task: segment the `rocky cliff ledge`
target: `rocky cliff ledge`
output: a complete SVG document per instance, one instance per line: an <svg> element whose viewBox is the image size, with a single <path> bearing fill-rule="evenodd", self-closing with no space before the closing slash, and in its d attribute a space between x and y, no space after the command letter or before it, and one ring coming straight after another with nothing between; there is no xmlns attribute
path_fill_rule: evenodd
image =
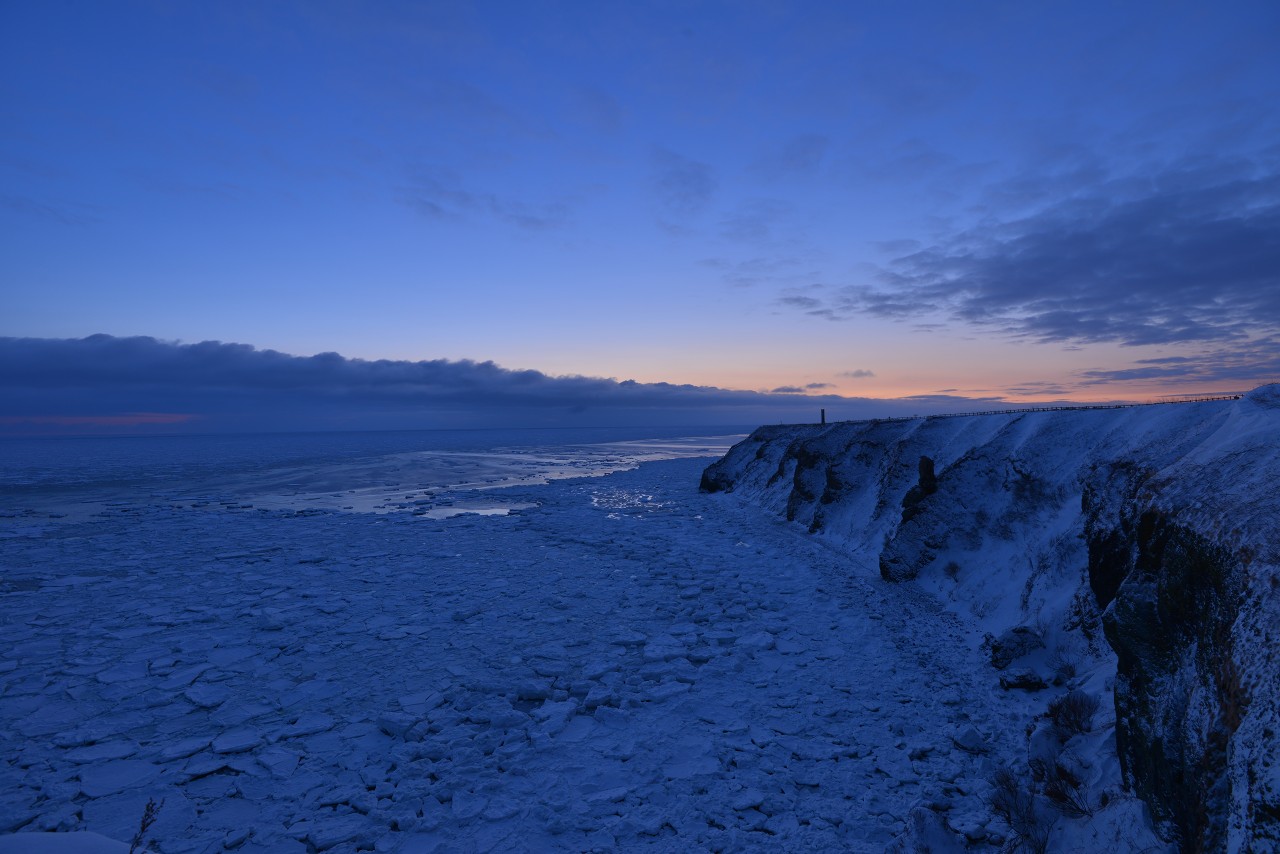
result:
<svg viewBox="0 0 1280 854"><path fill-rule="evenodd" d="M1270 385L1235 400L1129 408L762 427L704 472L702 488L755 502L841 545L855 566L877 566L885 581L920 584L975 627L1003 684L1013 690L1048 686L1098 696L1115 709L1114 744L1124 787L1146 801L1161 833L1185 851L1267 851L1280 849L1280 636L1280 385ZM1027 769L1036 798L1053 800L1062 750L1048 757L1037 743L1038 723L1030 722ZM1107 796L1102 772L1075 793L1085 800L1080 822Z"/></svg>

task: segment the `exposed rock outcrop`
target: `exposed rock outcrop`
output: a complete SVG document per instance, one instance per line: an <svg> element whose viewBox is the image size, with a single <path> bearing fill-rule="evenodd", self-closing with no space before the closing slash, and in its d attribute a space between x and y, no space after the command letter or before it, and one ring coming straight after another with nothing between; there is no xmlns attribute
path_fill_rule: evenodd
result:
<svg viewBox="0 0 1280 854"><path fill-rule="evenodd" d="M1280 789L1277 785L1274 643L1277 624L1265 616L1275 609L1276 566L1260 567L1254 547L1232 547L1182 521L1174 508L1151 509L1141 500L1143 483L1127 472L1108 481L1129 483L1133 493L1108 520L1106 503L1095 490L1088 520L1090 582L1105 608L1103 619L1107 640L1117 654L1116 705L1116 746L1127 780L1188 851L1280 850Z"/></svg>
<svg viewBox="0 0 1280 854"><path fill-rule="evenodd" d="M992 666L999 670L1003 670L1016 660L1031 652L1045 647L1043 639L1033 628L1025 626L1016 626L1003 633L998 637L988 637L984 644L988 651Z"/></svg>

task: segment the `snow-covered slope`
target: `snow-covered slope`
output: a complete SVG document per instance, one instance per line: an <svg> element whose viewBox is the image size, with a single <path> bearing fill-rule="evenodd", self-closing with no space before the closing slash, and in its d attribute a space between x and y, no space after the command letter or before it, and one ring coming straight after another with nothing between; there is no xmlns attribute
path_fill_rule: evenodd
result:
<svg viewBox="0 0 1280 854"><path fill-rule="evenodd" d="M971 623L1011 691L1045 682L1046 705L1074 690L1115 706L1115 744L1125 783L1147 802L1163 831L1187 850L1272 850L1280 841L1280 789L1276 645L1280 621L1280 495L1280 385L1270 385L1235 400L1138 407L760 428L705 471L703 490L734 494L775 511L855 554L876 557L884 580L918 583ZM1048 718L1028 723L1028 769L1039 802L1061 804L1063 777L1085 798L1101 798L1106 788L1106 743L1058 728L1051 739ZM1063 847L1089 823L1088 818L1060 819L1054 832Z"/></svg>

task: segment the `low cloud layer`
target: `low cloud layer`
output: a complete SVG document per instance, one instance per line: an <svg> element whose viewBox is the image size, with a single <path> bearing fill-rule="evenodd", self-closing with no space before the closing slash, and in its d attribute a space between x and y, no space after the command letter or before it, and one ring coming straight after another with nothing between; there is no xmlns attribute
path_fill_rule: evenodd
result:
<svg viewBox="0 0 1280 854"><path fill-rule="evenodd" d="M183 344L142 337L97 335L81 339L0 338L0 431L14 433L132 429L211 431L253 430L400 429L454 427L718 425L750 426L758 423L815 421L818 409L825 406L830 418L859 418L962 410L980 405L965 399L887 401L806 393L824 385L779 389L777 394L662 383L642 383L590 377L553 377L534 370L508 370L491 362L358 360L331 353L303 357L217 341Z"/></svg>

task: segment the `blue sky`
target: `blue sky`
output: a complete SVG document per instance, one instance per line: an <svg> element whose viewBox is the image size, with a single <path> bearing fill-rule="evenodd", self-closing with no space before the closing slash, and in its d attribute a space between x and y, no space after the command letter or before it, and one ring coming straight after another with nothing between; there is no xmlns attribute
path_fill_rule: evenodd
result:
<svg viewBox="0 0 1280 854"><path fill-rule="evenodd" d="M258 3L0 2L0 334L21 339L75 339L94 334L234 342L306 356L331 350L359 360L491 360L509 369L760 391L782 388L874 398L943 394L1011 400L1142 398L1172 392L1244 388L1280 375L1280 7L1273 3Z"/></svg>

